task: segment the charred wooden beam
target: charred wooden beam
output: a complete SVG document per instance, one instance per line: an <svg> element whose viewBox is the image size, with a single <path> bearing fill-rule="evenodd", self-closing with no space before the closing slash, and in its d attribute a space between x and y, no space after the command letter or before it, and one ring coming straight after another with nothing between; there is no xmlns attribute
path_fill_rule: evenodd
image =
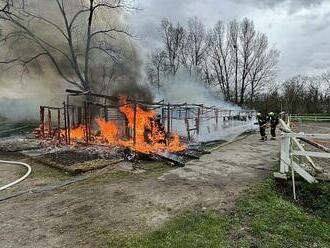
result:
<svg viewBox="0 0 330 248"><path fill-rule="evenodd" d="M44 129L45 121L44 123L45 119L44 116L44 112L45 108L42 106L40 106L40 125L41 133L41 137L44 138L45 134Z"/></svg>
<svg viewBox="0 0 330 248"><path fill-rule="evenodd" d="M68 144L68 140L67 129L67 118L66 114L67 116L67 111L65 110L67 110L65 102L63 102L64 116L64 122L65 140L66 144Z"/></svg>
<svg viewBox="0 0 330 248"><path fill-rule="evenodd" d="M51 111L52 110L48 109L48 137L51 138L52 136L52 122Z"/></svg>
<svg viewBox="0 0 330 248"><path fill-rule="evenodd" d="M66 111L67 119L67 144L70 145L71 139L70 130L71 126L70 119L70 105L69 94L67 97L66 109L67 107Z"/></svg>
<svg viewBox="0 0 330 248"><path fill-rule="evenodd" d="M171 113L170 104L168 104L167 111L167 140L168 144L170 143L171 129Z"/></svg>
<svg viewBox="0 0 330 248"><path fill-rule="evenodd" d="M103 108L104 114L104 118L107 122L109 120L108 115L108 109L105 105Z"/></svg>
<svg viewBox="0 0 330 248"><path fill-rule="evenodd" d="M201 111L199 107L197 111L197 116L195 120L196 126L196 128L197 136L200 132L200 113L201 115L200 111Z"/></svg>
<svg viewBox="0 0 330 248"><path fill-rule="evenodd" d="M185 162L183 158L175 154L171 153L166 153L168 152L162 153L160 152L156 153L157 152L151 154L161 159L170 162L178 166L183 167L185 166Z"/></svg>
<svg viewBox="0 0 330 248"><path fill-rule="evenodd" d="M85 134L85 141L87 145L89 142L88 127L88 110L87 103L88 102L84 101L84 118Z"/></svg>
<svg viewBox="0 0 330 248"><path fill-rule="evenodd" d="M77 114L77 119L78 123L76 124L81 125L82 123L82 108L79 106L77 110L78 111Z"/></svg>
<svg viewBox="0 0 330 248"><path fill-rule="evenodd" d="M88 138L90 142L92 139L92 126L93 114L91 108L91 106L92 105L88 104Z"/></svg>
<svg viewBox="0 0 330 248"><path fill-rule="evenodd" d="M61 115L60 109L58 109L57 114L57 123L58 135L57 133L58 137L58 140L60 140L61 128L60 113Z"/></svg>
<svg viewBox="0 0 330 248"><path fill-rule="evenodd" d="M189 124L189 121L186 117L185 121L187 134L188 141L192 140L191 139L190 132Z"/></svg>
<svg viewBox="0 0 330 248"><path fill-rule="evenodd" d="M133 122L133 143L135 147L136 144L136 132L137 134L136 130L137 116L137 105L135 101L134 106L134 115L133 119L134 117Z"/></svg>
<svg viewBox="0 0 330 248"><path fill-rule="evenodd" d="M76 126L75 119L75 108L76 107L72 106L72 127L75 127Z"/></svg>

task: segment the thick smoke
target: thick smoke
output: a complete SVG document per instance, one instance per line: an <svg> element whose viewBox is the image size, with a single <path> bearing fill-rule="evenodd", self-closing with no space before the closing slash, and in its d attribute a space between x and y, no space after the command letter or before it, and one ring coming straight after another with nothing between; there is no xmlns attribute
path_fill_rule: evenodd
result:
<svg viewBox="0 0 330 248"><path fill-rule="evenodd" d="M227 120L225 121L223 117L228 115L229 111L231 115L246 115L246 113L238 106L224 101L220 94L219 97L219 89L206 87L197 79L193 77L188 72L182 71L172 79L168 79L168 82L160 88L160 92L156 94L157 96L157 100L164 100L168 102L181 104L186 103L195 104L202 104L207 107L216 107L224 111L219 113L218 123L214 118L204 118L200 119L199 134L194 131L189 134L195 142L203 142L219 140L230 140L235 138L242 133L257 128L254 124L255 120L254 118L248 118L245 120ZM176 132L184 136L187 134L186 123L181 120L174 119L172 122L172 131ZM191 128L195 127L196 123L194 119L189 119L189 124Z"/></svg>
<svg viewBox="0 0 330 248"><path fill-rule="evenodd" d="M55 67L47 57L41 57L24 67L9 65L2 65L0 77L0 116L15 120L36 119L39 105L50 105L61 106L65 98L65 88L77 88L66 82L59 74ZM93 92L114 95L122 94L147 100L152 100L152 95L146 80L142 56L136 40L121 32L113 32L110 36L104 35L94 36L93 47L102 46L108 48L113 58L109 57L105 52L99 49L95 49L91 52L90 73L91 88ZM59 67L66 77L75 82L79 82L72 66L62 53L70 55L69 44L57 29L36 18L30 20L28 27L41 39L50 44L50 50L58 62ZM6 61L12 58L29 59L42 51L37 44L27 39L22 38L0 43L0 61ZM109 9L96 12L93 27L93 31L112 29L123 30L130 33L123 9ZM55 1L49 0L31 0L25 2L25 10L35 15L43 17L65 30L63 17ZM74 29L74 46L77 53L83 54L86 44L86 38L88 15L81 15L77 20ZM85 6L88 6L89 0L73 0L64 2L69 21L73 18L74 14ZM0 26L2 38L13 32L18 32L22 30L3 21ZM80 66L84 66L84 59L82 55L78 62ZM103 2L111 2L111 0L95 0L95 4ZM13 1L15 6L23 1ZM0 1L0 6L6 1Z"/></svg>
<svg viewBox="0 0 330 248"><path fill-rule="evenodd" d="M190 103L203 104L210 107L215 106L225 109L231 109L229 110L239 109L239 107L230 103L224 101L220 94L216 91L216 87L208 88L205 86L197 79L192 76L187 72L182 71L173 78L168 79L168 82L160 88L160 93L156 95L159 100L163 99L169 102L176 103Z"/></svg>

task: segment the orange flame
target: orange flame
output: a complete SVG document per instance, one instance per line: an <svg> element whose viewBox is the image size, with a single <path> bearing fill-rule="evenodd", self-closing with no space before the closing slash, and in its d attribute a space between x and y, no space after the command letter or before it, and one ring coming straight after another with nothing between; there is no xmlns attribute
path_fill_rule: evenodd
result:
<svg viewBox="0 0 330 248"><path fill-rule="evenodd" d="M118 142L120 130L115 122L108 122L102 118L96 118L95 120L98 125L100 128L101 133L101 137L104 138L107 143L111 144L115 144Z"/></svg>
<svg viewBox="0 0 330 248"><path fill-rule="evenodd" d="M70 138L72 138L72 139L81 141L84 140L85 134L85 130L86 130L85 126L81 125L76 128L70 129Z"/></svg>
<svg viewBox="0 0 330 248"><path fill-rule="evenodd" d="M167 139L165 131L157 117L157 112L144 109L141 105L126 104L126 98L121 98L123 104L119 109L125 116L128 122L128 126L133 132L133 137L126 139L121 136L123 130L119 126L115 121L107 121L102 118L96 118L95 120L100 130L100 134L93 133L92 138L93 142L100 144L116 145L120 146L129 147L136 151L144 153L149 153L161 151L178 152L185 150L186 146L181 142L178 134L173 135ZM82 141L86 138L86 126L81 125L77 127L70 129L70 137L73 142ZM61 129L61 138L65 138L65 131Z"/></svg>

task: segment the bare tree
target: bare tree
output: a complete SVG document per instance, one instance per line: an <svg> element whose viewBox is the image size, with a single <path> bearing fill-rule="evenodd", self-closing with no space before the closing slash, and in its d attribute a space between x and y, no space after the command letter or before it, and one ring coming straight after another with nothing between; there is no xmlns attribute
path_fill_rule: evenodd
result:
<svg viewBox="0 0 330 248"><path fill-rule="evenodd" d="M245 98L244 100L245 92L246 90L248 85L247 80L247 78L254 63L257 57L258 56L253 56L253 50L256 45L255 42L256 33L255 29L254 24L250 19L245 18L242 22L240 26L240 32L241 52L240 50L241 56L241 79L239 103L243 105Z"/></svg>
<svg viewBox="0 0 330 248"><path fill-rule="evenodd" d="M158 92L159 92L160 88L160 75L163 70L164 72L164 64L166 57L166 55L164 51L157 49L153 52L152 56L151 61L156 73L156 80Z"/></svg>
<svg viewBox="0 0 330 248"><path fill-rule="evenodd" d="M25 67L34 65L38 62L42 66L50 65L66 82L88 92L92 88L93 80L98 80L92 69L99 66L92 61L96 58L102 61L102 64L114 61L118 58L118 51L112 45L112 40L117 36L121 34L126 36L130 36L127 30L120 27L117 23L115 24L110 21L99 21L103 18L110 20L112 16L128 6L120 0L96 0L70 1L58 0L41 2L34 0L28 2L19 0L0 0L0 22L6 26L4 36L0 41L2 46L10 47L11 53L0 63L13 64ZM48 35L51 33L56 33L56 40L53 35ZM103 68L103 77L106 72ZM39 9L35 6L41 5ZM51 9L50 13L47 8Z"/></svg>
<svg viewBox="0 0 330 248"><path fill-rule="evenodd" d="M226 101L231 101L231 87L232 69L233 71L232 63L230 55L231 48L230 47L231 43L227 35L227 31L226 26L223 22L219 21L214 28L210 37L210 41L212 54L212 62L219 87L220 86Z"/></svg>
<svg viewBox="0 0 330 248"><path fill-rule="evenodd" d="M290 113L298 113L301 108L300 108L303 101L304 90L304 86L306 83L305 77L298 75L284 82L283 87L283 97L285 100L285 106L286 110Z"/></svg>
<svg viewBox="0 0 330 248"><path fill-rule="evenodd" d="M181 65L182 54L182 50L184 46L185 32L184 28L178 23L176 26L167 19L165 18L161 21L161 25L162 37L165 47L164 48L165 53L166 51L167 62L166 66L168 67L168 70L170 74L174 76L177 72L179 68Z"/></svg>
<svg viewBox="0 0 330 248"><path fill-rule="evenodd" d="M176 27L168 19L163 19L162 24L162 34L166 59L163 60L163 66L170 74L175 75L182 64L188 69L191 76L193 71L207 86L214 87L218 87L226 100L243 105L248 100L251 105L254 100L255 95L261 91L264 86L272 83L276 76L279 53L276 49L270 49L266 35L256 31L253 22L246 18L239 22L235 20L228 23L220 21L217 22L214 28L206 32L203 24L196 16L189 19L186 31L179 23Z"/></svg>
<svg viewBox="0 0 330 248"><path fill-rule="evenodd" d="M254 99L255 93L260 89L266 84L269 83L271 84L271 81L275 80L277 72L277 67L279 55L279 51L275 49L271 49L270 51L267 51L268 43L266 35L259 35L255 42L257 44L254 48L254 52L255 60L250 69L248 79L250 86L251 91L250 92L250 104L252 104Z"/></svg>
<svg viewBox="0 0 330 248"><path fill-rule="evenodd" d="M185 64L189 70L190 74L192 74L193 69L196 75L199 71L205 57L206 52L208 48L208 43L206 37L206 33L204 25L197 17L193 17L188 20L188 25L187 36L185 44L184 43Z"/></svg>
<svg viewBox="0 0 330 248"><path fill-rule="evenodd" d="M239 29L239 25L237 21L235 20L234 20L229 23L229 30L230 46L232 53L232 55L231 55L234 60L235 76L234 91L234 103L238 104L238 73L239 67L238 62L239 62L238 58L239 42L238 44Z"/></svg>

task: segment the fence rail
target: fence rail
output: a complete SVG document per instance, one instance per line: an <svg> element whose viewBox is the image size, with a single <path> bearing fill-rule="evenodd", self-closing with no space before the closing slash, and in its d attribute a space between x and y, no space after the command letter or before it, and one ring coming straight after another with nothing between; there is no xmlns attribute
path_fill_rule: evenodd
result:
<svg viewBox="0 0 330 248"><path fill-rule="evenodd" d="M311 114L309 115L291 115L291 120L298 121L307 121L324 122L330 122L330 115L329 115Z"/></svg>
<svg viewBox="0 0 330 248"><path fill-rule="evenodd" d="M311 172L314 171L319 173L323 172L323 168L315 164L312 158L319 158L330 159L330 154L328 149L322 149L323 146L309 139L330 140L330 134L315 134L295 133L290 129L289 125L284 122L281 118L280 120L282 133L281 138L280 171L274 173L274 176L280 178L286 178L291 173L293 185L293 189L294 199L296 199L295 187L294 182L294 177L295 173L299 174L303 178L310 183L316 183L318 182ZM306 151L304 147L299 141L303 141L311 145L322 150L322 152ZM311 169L306 168L306 165L301 163L301 157L305 157L308 162L307 166Z"/></svg>

